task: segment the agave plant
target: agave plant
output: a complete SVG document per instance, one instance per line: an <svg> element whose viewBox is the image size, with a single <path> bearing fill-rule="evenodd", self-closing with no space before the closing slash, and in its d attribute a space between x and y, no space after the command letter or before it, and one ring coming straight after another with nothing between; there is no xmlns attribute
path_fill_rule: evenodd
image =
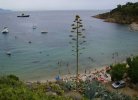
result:
<svg viewBox="0 0 138 100"><path fill-rule="evenodd" d="M79 55L83 53L81 53L79 52L85 48L83 47L82 49L82 45L84 45L86 41L85 40L86 36L85 38L84 33L83 31L86 29L83 28L82 21L79 15L76 15L75 20L74 20L72 25L71 26L72 28L71 33L72 33L74 34L68 36L71 37L71 42L68 42L72 45L73 49L72 52L73 52L72 56L73 54L76 58L76 85L78 88L77 84L79 71Z"/></svg>

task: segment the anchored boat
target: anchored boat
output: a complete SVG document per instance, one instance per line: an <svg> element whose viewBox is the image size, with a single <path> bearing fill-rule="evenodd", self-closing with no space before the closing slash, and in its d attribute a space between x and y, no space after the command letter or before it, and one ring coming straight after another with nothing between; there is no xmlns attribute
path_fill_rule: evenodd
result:
<svg viewBox="0 0 138 100"><path fill-rule="evenodd" d="M16 17L29 17L31 15L26 15L23 13L20 15Z"/></svg>
<svg viewBox="0 0 138 100"><path fill-rule="evenodd" d="M9 32L7 27L3 27L5 28L0 32L4 34L10 33Z"/></svg>

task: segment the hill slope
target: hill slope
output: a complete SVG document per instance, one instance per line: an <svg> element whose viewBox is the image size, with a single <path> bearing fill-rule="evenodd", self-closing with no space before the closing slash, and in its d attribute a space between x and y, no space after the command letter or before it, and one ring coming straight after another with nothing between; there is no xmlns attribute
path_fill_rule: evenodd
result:
<svg viewBox="0 0 138 100"><path fill-rule="evenodd" d="M6 12L11 12L11 10L8 10L0 8L0 13L3 12L1 13Z"/></svg>
<svg viewBox="0 0 138 100"><path fill-rule="evenodd" d="M118 5L117 8L114 9L109 12L101 14L94 16L92 17L103 19L108 22L111 22L125 24L130 24L136 22L134 23L138 23L138 2L134 3L129 2L124 5Z"/></svg>

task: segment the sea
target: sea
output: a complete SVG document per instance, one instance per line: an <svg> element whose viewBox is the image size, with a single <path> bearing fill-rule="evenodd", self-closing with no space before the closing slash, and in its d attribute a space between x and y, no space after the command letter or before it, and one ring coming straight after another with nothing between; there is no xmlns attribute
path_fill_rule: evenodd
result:
<svg viewBox="0 0 138 100"><path fill-rule="evenodd" d="M71 33L73 21L74 21L76 15L79 15L82 20L83 26L86 30L82 32L86 37L86 42L84 45L80 45L86 48L80 51L82 54L79 55L79 73L85 72L89 72L89 69L92 69L111 65L111 64L123 62L126 58L138 55L138 32L130 30L128 25L113 23L104 22L102 19L98 19L91 17L97 14L107 12L105 11L100 11L90 10L86 11L86 10L82 11L33 11L19 12L19 11L0 13L0 31L2 31L4 27L8 27L9 33L5 34L0 33L0 75L4 75L11 74L17 75L21 80L30 81L41 80L54 79L57 75L61 75L75 74L76 70L76 56L72 56L75 52L71 51L75 48L72 48L73 44L68 43L72 41L72 39L69 35L76 33ZM31 17L22 18L16 17L22 13L29 14ZM44 31L49 33L44 34L40 33ZM10 52L11 56L7 55L8 52Z"/></svg>

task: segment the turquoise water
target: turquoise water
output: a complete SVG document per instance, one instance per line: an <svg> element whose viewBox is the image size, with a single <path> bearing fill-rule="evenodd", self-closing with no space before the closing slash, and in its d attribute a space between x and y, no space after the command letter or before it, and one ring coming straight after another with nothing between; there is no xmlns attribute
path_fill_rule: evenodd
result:
<svg viewBox="0 0 138 100"><path fill-rule="evenodd" d="M83 53L80 57L80 66L79 70L83 72L86 69L108 65L113 63L118 62L124 61L125 58L129 56L138 54L138 32L133 32L128 30L128 25L124 25L112 23L103 22L103 20L93 18L90 16L100 13L104 11L44 11L40 12L27 12L25 13L32 15L28 18L17 18L16 16L22 14L19 12L0 13L0 29L1 31L5 25L9 28L9 34L4 35L0 32L0 74L8 74L10 73L18 75L21 79L26 80L38 80L52 78L57 75L59 71L58 62L62 61L60 69L62 74L67 74L67 63L69 63L69 69L73 74L75 71L75 57L70 54L72 54L71 50L72 50L71 46L68 42L72 39L69 37L71 29L71 25L74 19L76 14L79 14L83 21L83 24L86 30L85 33L87 42L85 46L86 48ZM7 56L5 52L9 51L12 53L12 57ZM118 52L118 56L113 59L112 58L114 52ZM48 34L41 34L41 31L48 31ZM34 30L31 28L35 25L38 27ZM30 45L28 41L33 41ZM89 59L89 57L93 58L93 61Z"/></svg>

